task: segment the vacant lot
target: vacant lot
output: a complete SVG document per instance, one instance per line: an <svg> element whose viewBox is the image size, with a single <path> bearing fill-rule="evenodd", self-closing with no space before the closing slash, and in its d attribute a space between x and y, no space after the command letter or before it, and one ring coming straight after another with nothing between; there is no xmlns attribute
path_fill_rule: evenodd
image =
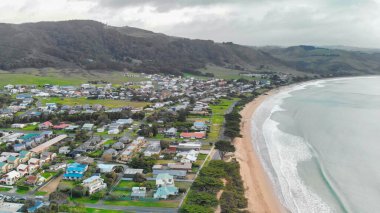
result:
<svg viewBox="0 0 380 213"><path fill-rule="evenodd" d="M237 98L229 100L230 99L221 99L220 103L215 105L210 106L212 110L211 122L211 126L208 140L214 142L219 139L218 138L222 127L224 122L224 116L227 111L234 102L238 100Z"/></svg>
<svg viewBox="0 0 380 213"><path fill-rule="evenodd" d="M0 71L0 87L4 86L8 84L15 84L34 85L41 86L45 84L62 85L73 85L77 86L92 80L103 80L115 84L121 84L127 82L138 82L143 81L147 79L138 74L127 73L114 71L92 71L82 70L60 69L56 69L50 68L38 69L28 68L26 69L19 69L15 71Z"/></svg>
<svg viewBox="0 0 380 213"><path fill-rule="evenodd" d="M64 98L54 97L50 98L44 98L40 100L43 105L47 103L54 103L71 106L88 104L91 105L99 104L110 108L131 107L132 107L136 108L145 106L149 104L146 102L134 102L119 100L101 99L93 100L82 97L80 98Z"/></svg>

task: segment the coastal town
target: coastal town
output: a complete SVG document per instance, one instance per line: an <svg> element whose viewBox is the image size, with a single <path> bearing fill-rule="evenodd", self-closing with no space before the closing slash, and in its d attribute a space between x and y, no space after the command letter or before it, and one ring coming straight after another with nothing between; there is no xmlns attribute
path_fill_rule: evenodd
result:
<svg viewBox="0 0 380 213"><path fill-rule="evenodd" d="M122 84L115 84L101 80L91 81L78 85L62 85L46 84L40 85L8 84L0 89L0 157L0 211L44 212L43 210L54 208L60 211L76 212L74 209L102 209L108 211L117 210L143 212L151 212L151 208L155 208L155 212L177 212L180 208L186 213L186 207L207 205L211 208L220 208L217 201L211 204L194 201L191 196L194 187L198 187L206 169L212 175L212 167L221 167L221 162L235 162L233 152L216 147L217 142L233 139L236 134L226 128L225 116L232 112L238 103L280 85L288 84L292 78L288 75L274 73L254 74L242 74L241 78L232 80L165 75L129 74L123 75L139 75L140 81L127 81Z"/></svg>

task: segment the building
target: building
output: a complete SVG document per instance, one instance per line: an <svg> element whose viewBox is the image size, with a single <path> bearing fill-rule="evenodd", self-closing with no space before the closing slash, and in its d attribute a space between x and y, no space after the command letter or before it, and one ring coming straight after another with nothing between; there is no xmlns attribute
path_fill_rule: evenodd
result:
<svg viewBox="0 0 380 213"><path fill-rule="evenodd" d="M69 146L62 146L64 147L60 147L58 152L60 153L58 154L64 154L65 155L69 153L71 152L69 151L71 151Z"/></svg>
<svg viewBox="0 0 380 213"><path fill-rule="evenodd" d="M146 197L146 187L132 187L131 199L135 199L144 198Z"/></svg>
<svg viewBox="0 0 380 213"><path fill-rule="evenodd" d="M174 180L173 176L167 173L161 173L163 174L158 174L156 178L156 185L157 187L170 186L174 186Z"/></svg>
<svg viewBox="0 0 380 213"><path fill-rule="evenodd" d="M165 186L163 187L159 187L155 193L154 194L154 198L159 199L166 199L170 197L168 196L173 196L178 194L179 190L177 187L173 186Z"/></svg>
<svg viewBox="0 0 380 213"><path fill-rule="evenodd" d="M202 139L206 138L206 132L182 132L180 135L181 138L192 139Z"/></svg>
<svg viewBox="0 0 380 213"><path fill-rule="evenodd" d="M94 125L94 124L87 123L82 126L82 130L91 131L93 129Z"/></svg>
<svg viewBox="0 0 380 213"><path fill-rule="evenodd" d="M67 166L66 171L64 175L63 176L64 179L72 180L76 180L81 179L83 178L84 174L87 170L88 169L88 165L84 164L76 163L72 163L68 165Z"/></svg>
<svg viewBox="0 0 380 213"><path fill-rule="evenodd" d="M193 129L200 131L205 131L209 128L208 127L204 122L201 121L197 121L193 123Z"/></svg>
<svg viewBox="0 0 380 213"><path fill-rule="evenodd" d="M21 164L17 167L16 171L17 169L17 173L18 171L22 177L23 176L27 174L29 174L29 166L25 164Z"/></svg>
<svg viewBox="0 0 380 213"><path fill-rule="evenodd" d="M125 168L124 175L125 177L129 178L133 178L135 174L139 173L142 174L143 174L143 169L139 169L127 168L126 170Z"/></svg>
<svg viewBox="0 0 380 213"><path fill-rule="evenodd" d="M6 185L14 185L21 176L22 175L18 172L16 171L12 171L8 173L3 177L2 181L5 182Z"/></svg>
<svg viewBox="0 0 380 213"><path fill-rule="evenodd" d="M168 168L172 169L173 170L180 170L191 171L192 169L192 163L188 162L189 163L168 163Z"/></svg>
<svg viewBox="0 0 380 213"><path fill-rule="evenodd" d="M89 195L90 194L92 194L96 192L106 188L107 186L107 184L103 182L105 181L99 176L93 176L91 177L84 180L83 179L83 183L82 183L84 187L88 188Z"/></svg>
<svg viewBox="0 0 380 213"><path fill-rule="evenodd" d="M187 172L188 171L180 170L176 170L160 169L154 169L153 172L153 176L157 176L161 174L165 174L165 173L170 175L177 179L182 179L186 178Z"/></svg>
<svg viewBox="0 0 380 213"><path fill-rule="evenodd" d="M147 157L149 157L153 155L157 155L160 154L161 150L160 141L151 141L149 145L144 152L144 156Z"/></svg>
<svg viewBox="0 0 380 213"><path fill-rule="evenodd" d="M200 150L202 145L202 143L198 142L194 142L190 143L179 143L177 147L177 150L182 151L196 150Z"/></svg>

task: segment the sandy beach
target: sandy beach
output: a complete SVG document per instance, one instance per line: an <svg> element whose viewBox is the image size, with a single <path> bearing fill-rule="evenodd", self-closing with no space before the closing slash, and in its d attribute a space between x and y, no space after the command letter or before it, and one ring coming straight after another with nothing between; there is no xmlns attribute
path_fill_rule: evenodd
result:
<svg viewBox="0 0 380 213"><path fill-rule="evenodd" d="M253 101L246 105L241 112L242 117L241 130L242 138L236 138L234 142L236 149L236 157L240 164L240 170L246 191L245 193L248 200L248 208L249 212L270 213L287 212L278 199L275 194L271 183L261 163L259 158L252 145L251 128L251 117L259 105L268 97L278 92L280 90L273 90L263 95L259 96Z"/></svg>

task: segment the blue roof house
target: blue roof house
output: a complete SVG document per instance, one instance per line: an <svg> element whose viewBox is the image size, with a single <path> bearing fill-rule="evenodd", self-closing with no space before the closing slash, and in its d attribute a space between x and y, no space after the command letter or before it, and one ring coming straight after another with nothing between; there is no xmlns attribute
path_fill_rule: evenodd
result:
<svg viewBox="0 0 380 213"><path fill-rule="evenodd" d="M88 165L84 164L76 163L72 163L67 166L66 171L63 177L64 179L73 180L78 180L83 178L84 174L87 170L88 169Z"/></svg>

